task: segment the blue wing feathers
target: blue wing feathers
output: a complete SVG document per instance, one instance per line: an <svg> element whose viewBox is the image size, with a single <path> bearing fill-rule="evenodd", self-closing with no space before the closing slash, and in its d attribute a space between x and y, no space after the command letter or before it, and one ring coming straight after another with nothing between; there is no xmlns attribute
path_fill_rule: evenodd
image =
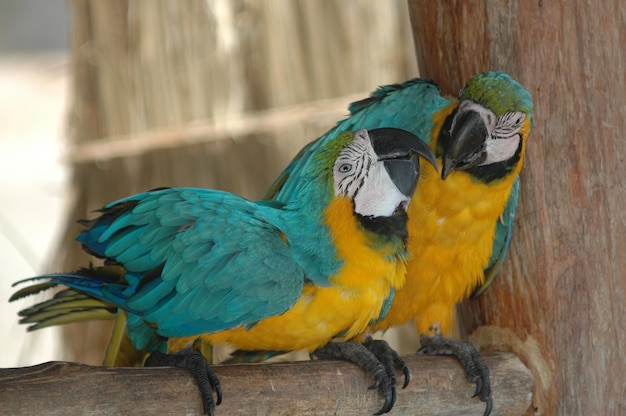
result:
<svg viewBox="0 0 626 416"><path fill-rule="evenodd" d="M144 231L144 226L133 227L127 227L119 231L112 240L106 247L106 253L107 257L115 258L122 254L129 257L129 258L138 257L144 254L141 245L136 244L136 242Z"/></svg>
<svg viewBox="0 0 626 416"><path fill-rule="evenodd" d="M176 281L170 280L171 281L156 278L142 286L138 291L129 296L125 303L127 305L134 310L141 311L147 311L154 307L164 298L168 296L172 292L176 285Z"/></svg>
<svg viewBox="0 0 626 416"><path fill-rule="evenodd" d="M354 114L381 101L387 97L392 93L409 89L409 88L417 85L421 87L425 90L436 90L435 94L439 96L439 88L432 80L416 78L414 78L401 83L399 83L381 86L375 91L368 98L354 102L349 107L350 113Z"/></svg>
<svg viewBox="0 0 626 416"><path fill-rule="evenodd" d="M520 185L520 179L518 175L513 184L510 196L503 212L496 224L496 231L494 236L494 240L492 248L492 252L488 266L484 271L484 280L483 284L475 289L471 296L472 299L476 298L486 291L486 290L493 282L495 278L499 273L501 269L508 252L512 236L512 231L516 209L517 208Z"/></svg>
<svg viewBox="0 0 626 416"><path fill-rule="evenodd" d="M186 188L152 191L122 199L103 207L100 218L84 223L89 227L77 238L89 252L123 266L127 270L122 283L108 281L93 269L83 274L47 275L55 283L62 284L84 291L95 297L112 303L156 325L161 336L184 336L216 331L241 325L251 325L263 318L286 311L299 297L304 281L304 271L284 242L280 204L258 204L227 192ZM141 345L149 331L137 331L136 343ZM134 317L134 325L139 326Z"/></svg>
<svg viewBox="0 0 626 416"><path fill-rule="evenodd" d="M496 263L499 257L506 257L510 243L515 214L517 206L520 186L520 178L518 177L514 182L512 187L511 194L508 200L503 213L497 224L492 255L488 267L493 267Z"/></svg>

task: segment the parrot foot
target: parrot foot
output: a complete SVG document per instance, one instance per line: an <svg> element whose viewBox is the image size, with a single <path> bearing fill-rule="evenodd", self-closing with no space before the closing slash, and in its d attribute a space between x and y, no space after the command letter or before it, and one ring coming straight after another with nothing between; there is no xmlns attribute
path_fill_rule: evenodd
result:
<svg viewBox="0 0 626 416"><path fill-rule="evenodd" d="M421 347L417 354L438 355L454 355L460 362L466 373L468 380L476 384L476 389L473 397L478 396L482 402L486 402L486 408L483 416L487 416L491 413L493 405L491 394L491 388L488 368L480 354L473 344L466 340L454 339L448 339L438 334L430 336L421 335L420 339Z"/></svg>
<svg viewBox="0 0 626 416"><path fill-rule="evenodd" d="M215 414L215 406L220 404L222 400L222 393L219 380L215 374L210 368L209 364L200 352L190 348L186 348L174 354L165 354L157 351L152 353L147 359L145 363L145 367L173 367L184 368L190 371L193 375L198 385L202 398L205 414L212 416ZM213 400L213 390L216 394L217 400Z"/></svg>
<svg viewBox="0 0 626 416"><path fill-rule="evenodd" d="M410 378L410 373L404 362L400 358L395 351L393 351L385 341L377 341L369 339L364 343L367 345L351 342L330 342L324 346L314 351L312 354L321 359L339 359L349 361L354 363L365 369L369 374L374 375L375 382L368 389L378 389L385 399L383 407L373 415L381 415L390 411L395 403L397 397L395 371L397 369L403 371L405 378L403 389L407 385Z"/></svg>
<svg viewBox="0 0 626 416"><path fill-rule="evenodd" d="M363 344L385 367L387 375L395 381L395 371L402 372L404 378L404 382L402 386L403 389L407 387L411 378L410 372L403 359L402 360L397 352L391 348L387 342L383 340L375 340L368 336Z"/></svg>

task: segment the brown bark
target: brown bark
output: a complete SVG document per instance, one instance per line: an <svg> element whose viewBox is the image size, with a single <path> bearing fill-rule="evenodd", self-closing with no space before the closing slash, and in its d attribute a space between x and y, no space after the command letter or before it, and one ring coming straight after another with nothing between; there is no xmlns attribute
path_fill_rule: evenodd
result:
<svg viewBox="0 0 626 416"><path fill-rule="evenodd" d="M32 367L0 370L0 414L76 414L107 415L202 414L202 405L199 392L191 375L185 370L168 368L114 368L96 367L64 362L51 362ZM248 414L261 415L360 415L373 414L382 406L383 400L375 390L367 390L372 379L355 365L336 361L306 361L252 365L222 365L213 367L220 380L223 393L223 402L215 411L219 416ZM413 376L411 383L398 396L392 415L455 415L482 414L485 405L476 398L471 398L475 387L466 381L460 366L454 359L442 357L410 356L405 358ZM486 359L492 373L493 390L497 397L492 415L520 415L529 405L533 379L527 368L512 353L489 354Z"/></svg>
<svg viewBox="0 0 626 416"><path fill-rule="evenodd" d="M534 373L535 383L532 414L622 414L626 409L626 325L625 280L626 258L620 250L625 246L626 167L624 160L626 149L621 133L626 130L626 92L625 70L626 18L621 1L584 2L510 1L468 1L434 2L426 0L408 0L421 75L436 80L447 94L455 94L467 79L477 72L489 69L507 71L532 93L535 105L535 126L529 139L512 247L502 273L489 291L476 302L468 302L461 308L466 331L476 330L472 339L479 344L515 351Z"/></svg>

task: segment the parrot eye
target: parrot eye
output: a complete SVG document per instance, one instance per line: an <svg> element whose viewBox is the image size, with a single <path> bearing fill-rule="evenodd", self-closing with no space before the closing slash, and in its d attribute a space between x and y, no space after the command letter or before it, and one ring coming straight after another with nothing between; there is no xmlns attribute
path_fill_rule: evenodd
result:
<svg viewBox="0 0 626 416"><path fill-rule="evenodd" d="M352 169L352 165L347 163L343 163L345 164L341 164L338 168L338 171L342 173L349 173Z"/></svg>

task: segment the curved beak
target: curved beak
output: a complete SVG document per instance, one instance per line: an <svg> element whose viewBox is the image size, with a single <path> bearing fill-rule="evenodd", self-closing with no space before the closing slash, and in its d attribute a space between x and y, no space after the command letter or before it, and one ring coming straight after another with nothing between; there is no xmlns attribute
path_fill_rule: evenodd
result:
<svg viewBox="0 0 626 416"><path fill-rule="evenodd" d="M436 158L430 147L416 135L408 131L394 128L382 128L378 129L369 130L369 137L374 150L378 156L378 160L384 162L384 166L393 182L401 193L407 197L411 197L416 187L419 176L420 167L419 156L423 157L429 162L438 170Z"/></svg>
<svg viewBox="0 0 626 416"><path fill-rule="evenodd" d="M483 162L487 156L485 147L488 131L484 121L481 116L476 112L470 110L459 116L451 133L449 141L443 158L442 177L445 180L452 170L466 170Z"/></svg>

